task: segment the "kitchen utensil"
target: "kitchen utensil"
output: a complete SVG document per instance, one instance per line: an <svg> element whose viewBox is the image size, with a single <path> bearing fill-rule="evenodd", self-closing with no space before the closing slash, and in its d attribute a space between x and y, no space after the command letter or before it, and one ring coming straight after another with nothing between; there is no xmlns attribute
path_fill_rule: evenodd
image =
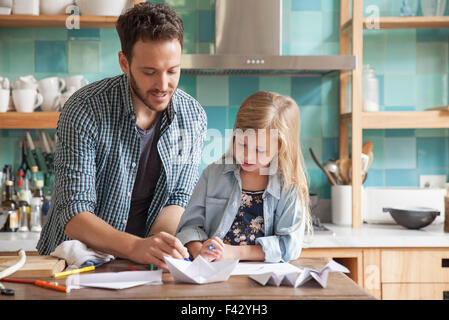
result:
<svg viewBox="0 0 449 320"><path fill-rule="evenodd" d="M309 148L309 150L314 161L323 172L325 173L329 180L332 186L337 184L335 180L332 176L320 163L317 159L311 148Z"/></svg>
<svg viewBox="0 0 449 320"><path fill-rule="evenodd" d="M10 95L10 90L8 89L0 89L0 112L7 112L9 107Z"/></svg>
<svg viewBox="0 0 449 320"><path fill-rule="evenodd" d="M49 256L27 256L25 263L21 268L10 276L27 278L36 277L51 277L55 273L63 271L65 267L65 261L55 257ZM0 256L0 270L10 266L17 261L17 256Z"/></svg>
<svg viewBox="0 0 449 320"><path fill-rule="evenodd" d="M15 108L18 112L29 113L33 112L37 108L42 104L43 100L43 96L35 90L31 89L16 89L12 91L12 96Z"/></svg>
<svg viewBox="0 0 449 320"><path fill-rule="evenodd" d="M20 77L13 82L12 89L30 89L37 90L38 88L38 84L36 80L33 75L26 75L28 76L24 76Z"/></svg>
<svg viewBox="0 0 449 320"><path fill-rule="evenodd" d="M108 0L75 0L76 3L79 7L81 15L104 16L118 16L128 8L132 7L133 3L127 0L116 0L112 1Z"/></svg>
<svg viewBox="0 0 449 320"><path fill-rule="evenodd" d="M424 16L443 16L445 11L446 5L447 0L421 0L421 8Z"/></svg>
<svg viewBox="0 0 449 320"><path fill-rule="evenodd" d="M396 207L394 208L383 208L383 212L389 212L396 223L405 227L409 229L419 229L427 226L433 222L438 215L440 215L440 212L434 209L423 207L416 207L404 208Z"/></svg>
<svg viewBox="0 0 449 320"><path fill-rule="evenodd" d="M352 185L338 185L336 186L331 186L331 201L332 223L338 225L352 225Z"/></svg>
<svg viewBox="0 0 449 320"><path fill-rule="evenodd" d="M39 0L14 0L13 3L12 12L13 14L30 15L39 15Z"/></svg>
<svg viewBox="0 0 449 320"><path fill-rule="evenodd" d="M345 158L337 160L337 165L339 166L339 170L340 174L343 179L344 184L350 184L351 182L350 178L349 177L349 173L351 166L351 159L347 158Z"/></svg>
<svg viewBox="0 0 449 320"><path fill-rule="evenodd" d="M47 15L65 15L66 13L66 7L73 4L74 0L40 0L40 14Z"/></svg>
<svg viewBox="0 0 449 320"><path fill-rule="evenodd" d="M330 160L324 164L323 167L331 174L338 185L344 184L342 180L342 178L339 173L339 169L337 164L336 161L332 160Z"/></svg>
<svg viewBox="0 0 449 320"><path fill-rule="evenodd" d="M78 90L82 87L88 84L90 82L82 75L77 75L66 78L65 77L65 81L67 89L73 88L74 90L74 92Z"/></svg>
<svg viewBox="0 0 449 320"><path fill-rule="evenodd" d="M0 77L0 89L9 89L10 87L10 83L8 78L4 77Z"/></svg>

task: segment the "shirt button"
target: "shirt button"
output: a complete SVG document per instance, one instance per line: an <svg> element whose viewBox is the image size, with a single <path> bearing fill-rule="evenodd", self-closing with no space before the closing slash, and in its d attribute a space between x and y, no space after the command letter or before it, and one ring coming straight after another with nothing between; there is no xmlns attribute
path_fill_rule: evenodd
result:
<svg viewBox="0 0 449 320"><path fill-rule="evenodd" d="M220 235L223 236L224 234L223 230L221 233L220 231Z"/></svg>
<svg viewBox="0 0 449 320"><path fill-rule="evenodd" d="M134 168L136 167L136 163L134 161L132 164L133 169Z"/></svg>
<svg viewBox="0 0 449 320"><path fill-rule="evenodd" d="M126 224L127 222L126 218L125 220L124 218L122 221L123 224Z"/></svg>
<svg viewBox="0 0 449 320"><path fill-rule="evenodd" d="M131 196L131 192L128 192L128 196Z"/></svg>
<svg viewBox="0 0 449 320"><path fill-rule="evenodd" d="M235 207L236 207L237 204L235 200L233 203L234 208Z"/></svg>

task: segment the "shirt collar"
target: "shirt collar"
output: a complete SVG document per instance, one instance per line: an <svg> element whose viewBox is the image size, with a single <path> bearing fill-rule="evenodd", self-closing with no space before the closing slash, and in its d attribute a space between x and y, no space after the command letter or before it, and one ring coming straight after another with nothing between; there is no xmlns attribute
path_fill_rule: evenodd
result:
<svg viewBox="0 0 449 320"><path fill-rule="evenodd" d="M276 174L269 175L269 179L268 184L266 190L266 192L270 193L274 198L280 199L280 195L282 186L281 175L278 173L274 173ZM241 180L240 175L240 165L236 164L224 164L223 174L227 174L228 173L233 172L235 177L239 180Z"/></svg>

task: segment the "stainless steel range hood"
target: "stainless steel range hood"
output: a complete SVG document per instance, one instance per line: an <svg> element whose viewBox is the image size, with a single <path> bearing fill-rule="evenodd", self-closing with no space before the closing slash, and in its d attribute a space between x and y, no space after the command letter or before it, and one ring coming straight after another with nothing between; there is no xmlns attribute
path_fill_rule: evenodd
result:
<svg viewBox="0 0 449 320"><path fill-rule="evenodd" d="M323 75L333 71L354 69L356 64L355 56L300 56L282 55L282 0L216 0L215 19L215 55L196 54L183 54L181 65L184 74L209 75L287 75L291 76L300 75Z"/></svg>

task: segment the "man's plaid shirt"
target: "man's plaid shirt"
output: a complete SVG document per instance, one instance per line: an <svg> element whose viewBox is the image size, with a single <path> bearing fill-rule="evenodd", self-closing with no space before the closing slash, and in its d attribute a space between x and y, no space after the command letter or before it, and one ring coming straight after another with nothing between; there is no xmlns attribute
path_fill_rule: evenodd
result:
<svg viewBox="0 0 449 320"><path fill-rule="evenodd" d="M37 247L40 254L48 255L63 241L70 240L63 231L69 220L79 213L86 211L93 213L118 230L125 231L134 183L139 165L140 149L140 140L136 127L136 114L132 103L128 76L124 74L87 85L72 95L65 105L58 122L57 131L58 142L55 157L55 184L48 218L43 228ZM207 118L204 110L196 100L181 90L177 88L168 107L163 113L161 121L160 136L157 147L162 163L161 173L149 209L146 225L147 234L162 207L169 205L186 206L198 179L198 172L203 144L207 129Z"/></svg>

